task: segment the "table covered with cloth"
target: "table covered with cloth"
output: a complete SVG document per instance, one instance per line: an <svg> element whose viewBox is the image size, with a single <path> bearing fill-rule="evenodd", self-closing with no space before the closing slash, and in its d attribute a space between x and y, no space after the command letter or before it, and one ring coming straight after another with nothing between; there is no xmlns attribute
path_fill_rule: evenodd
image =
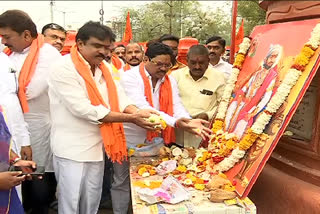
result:
<svg viewBox="0 0 320 214"><path fill-rule="evenodd" d="M132 206L134 214L201 214L208 214L212 213L217 214L252 214L256 213L256 208L252 201L248 197L242 200L243 204L242 206L238 205L227 205L224 203L215 203L208 201L209 193L204 191L197 190L191 187L185 188L190 192L191 196L190 200L185 201L175 204L162 203L162 202L154 204L148 204L141 200L137 192L138 187L137 183L146 183L144 182L150 183L152 181L161 181L165 178L157 174L148 177L144 177L140 176L137 172L137 168L140 164L144 164L149 163L153 159L157 159L157 157L130 157L130 182L131 186Z"/></svg>

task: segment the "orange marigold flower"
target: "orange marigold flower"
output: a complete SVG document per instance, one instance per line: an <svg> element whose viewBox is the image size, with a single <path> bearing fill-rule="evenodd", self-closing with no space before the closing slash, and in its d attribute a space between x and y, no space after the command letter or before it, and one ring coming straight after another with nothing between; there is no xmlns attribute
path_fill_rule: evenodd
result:
<svg viewBox="0 0 320 214"><path fill-rule="evenodd" d="M294 64L295 64L305 67L309 62L309 58L304 55L301 53L296 57Z"/></svg>
<svg viewBox="0 0 320 214"><path fill-rule="evenodd" d="M143 173L147 172L147 169L145 167L141 167L138 171L138 173L141 177Z"/></svg>
<svg viewBox="0 0 320 214"><path fill-rule="evenodd" d="M204 190L205 186L204 184L196 184L194 185L195 189L200 190Z"/></svg>
<svg viewBox="0 0 320 214"><path fill-rule="evenodd" d="M242 66L243 63L245 59L245 55L244 55L240 53L238 53L235 59L234 65L238 65Z"/></svg>
<svg viewBox="0 0 320 214"><path fill-rule="evenodd" d="M305 46L304 46L301 51L301 55L302 54L308 58L310 58L314 55L315 51L310 48L311 47Z"/></svg>
<svg viewBox="0 0 320 214"><path fill-rule="evenodd" d="M216 133L217 131L222 129L223 128L223 124L224 122L220 120L215 120L214 125L213 123L212 129L213 133Z"/></svg>
<svg viewBox="0 0 320 214"><path fill-rule="evenodd" d="M239 143L239 147L240 149L245 151L248 150L259 136L258 134L253 133L251 129L249 129L247 133Z"/></svg>

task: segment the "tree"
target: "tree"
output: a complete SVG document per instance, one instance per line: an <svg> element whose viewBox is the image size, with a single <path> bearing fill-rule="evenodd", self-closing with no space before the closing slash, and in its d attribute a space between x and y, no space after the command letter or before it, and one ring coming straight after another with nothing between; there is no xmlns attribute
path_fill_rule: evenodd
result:
<svg viewBox="0 0 320 214"><path fill-rule="evenodd" d="M165 33L169 33L180 37L191 36L197 38L200 42L204 42L209 37L215 34L224 37L228 41L230 41L230 19L226 16L222 10L217 10L213 12L204 12L201 8L199 1L184 1L182 0L178 1L168 0L166 1L155 1L149 4L147 4L138 9L124 8L120 19L124 26L125 24L125 18L128 10L130 10L132 31L133 31L133 37L134 41L148 41L158 37Z"/></svg>
<svg viewBox="0 0 320 214"><path fill-rule="evenodd" d="M238 13L244 20L244 29L245 35L249 35L250 33L256 25L260 25L265 24L266 16L266 11L265 11L261 8L260 8L258 0L251 0L249 1L238 1Z"/></svg>

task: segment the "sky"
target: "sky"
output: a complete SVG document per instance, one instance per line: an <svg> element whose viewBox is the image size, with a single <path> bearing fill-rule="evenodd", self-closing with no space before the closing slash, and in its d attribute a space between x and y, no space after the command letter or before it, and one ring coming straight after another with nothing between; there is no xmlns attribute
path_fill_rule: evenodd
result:
<svg viewBox="0 0 320 214"><path fill-rule="evenodd" d="M67 29L72 29L76 30L80 27L86 22L90 20L99 21L100 16L99 11L101 8L101 1L54 1L53 12L53 22L59 24ZM27 12L36 24L39 31L46 24L51 22L50 1L1 1L0 14L10 9L18 9ZM131 7L138 8L152 1L103 1L104 17L104 21L110 21L118 17L120 13L122 7ZM214 10L218 7L229 10L229 8L224 7L225 2L221 1L200 1L200 2L204 10Z"/></svg>

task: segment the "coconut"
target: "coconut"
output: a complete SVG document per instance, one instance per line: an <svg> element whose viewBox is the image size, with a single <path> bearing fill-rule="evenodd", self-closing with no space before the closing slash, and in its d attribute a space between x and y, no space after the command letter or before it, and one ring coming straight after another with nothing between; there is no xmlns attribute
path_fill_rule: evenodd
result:
<svg viewBox="0 0 320 214"><path fill-rule="evenodd" d="M189 153L188 150L184 149L181 155L183 159L184 158L185 159L189 157Z"/></svg>
<svg viewBox="0 0 320 214"><path fill-rule="evenodd" d="M182 159L178 162L182 165L187 166L191 164L192 162L192 158L188 158L184 159Z"/></svg>
<svg viewBox="0 0 320 214"><path fill-rule="evenodd" d="M236 197L236 193L234 192L232 192L220 189L217 189L210 191L210 196L209 200L212 202L214 202L219 203L225 201L223 200L228 200L232 199Z"/></svg>
<svg viewBox="0 0 320 214"><path fill-rule="evenodd" d="M172 150L172 155L175 157L183 155L182 154L182 150L179 148L177 147Z"/></svg>

